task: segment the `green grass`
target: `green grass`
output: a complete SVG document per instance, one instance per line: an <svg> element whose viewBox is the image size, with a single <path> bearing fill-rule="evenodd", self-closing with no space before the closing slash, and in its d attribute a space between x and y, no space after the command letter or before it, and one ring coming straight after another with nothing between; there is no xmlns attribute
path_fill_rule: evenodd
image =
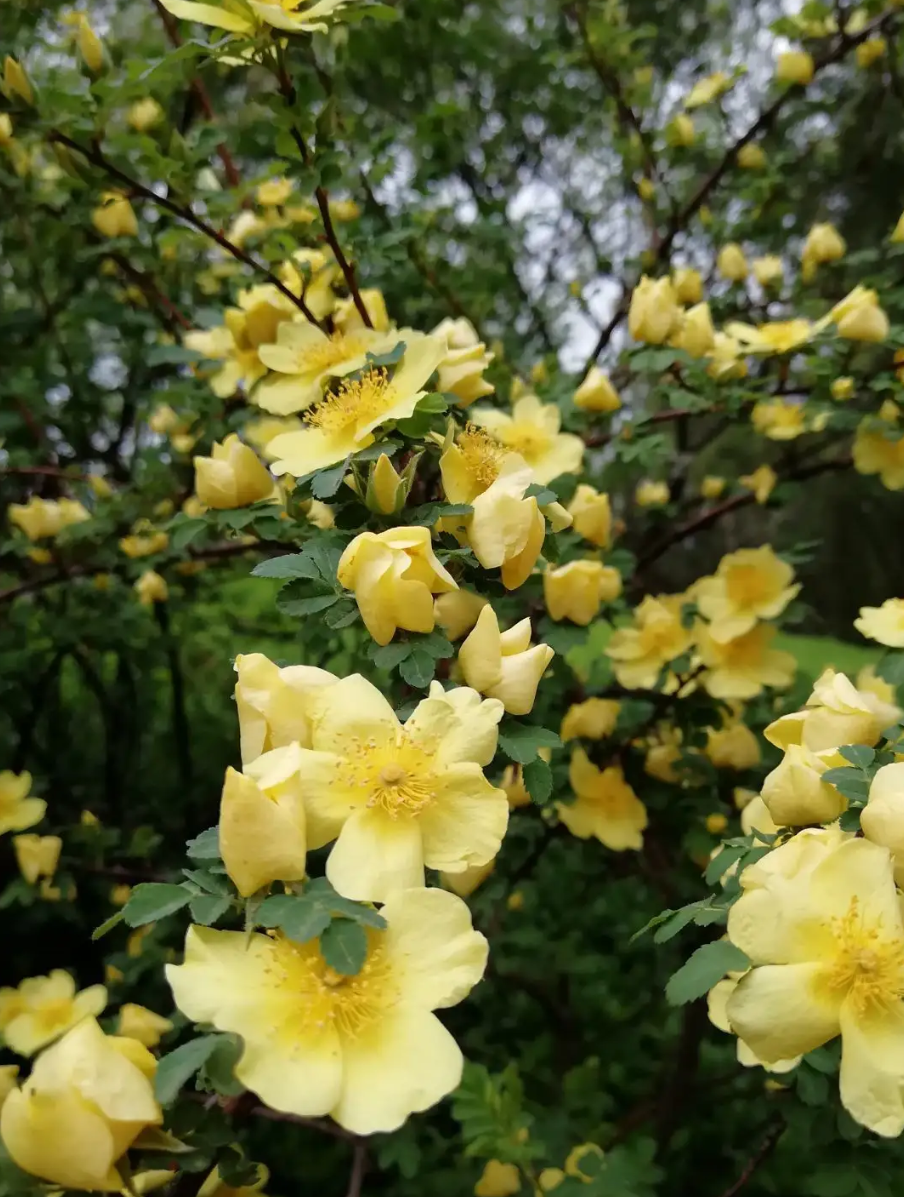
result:
<svg viewBox="0 0 904 1197"><path fill-rule="evenodd" d="M853 680L863 666L876 663L880 651L878 646L852 644L829 637L824 637L781 633L774 642L775 647L793 653L797 659L803 672L815 678L826 668L830 666L849 675Z"/></svg>

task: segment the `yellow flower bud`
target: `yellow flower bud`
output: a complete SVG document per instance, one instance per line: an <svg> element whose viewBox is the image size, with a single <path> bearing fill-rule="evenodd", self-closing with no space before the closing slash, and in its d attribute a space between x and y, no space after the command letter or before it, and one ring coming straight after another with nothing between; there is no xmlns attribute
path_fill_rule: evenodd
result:
<svg viewBox="0 0 904 1197"><path fill-rule="evenodd" d="M787 51L779 54L776 66L776 79L781 82L805 86L812 81L815 71L815 64L813 58L807 51Z"/></svg>
<svg viewBox="0 0 904 1197"><path fill-rule="evenodd" d="M134 1040L148 1048L156 1047L161 1038L173 1028L173 1023L139 1004L125 1003L119 1011L118 1034Z"/></svg>
<svg viewBox="0 0 904 1197"><path fill-rule="evenodd" d="M33 547L27 551L28 558L36 564L41 565L50 564L53 560L53 555L50 550L39 547Z"/></svg>
<svg viewBox="0 0 904 1197"><path fill-rule="evenodd" d="M718 71L697 81L685 99L684 104L685 108L690 109L702 106L713 101L729 89L732 84L732 79L724 72Z"/></svg>
<svg viewBox="0 0 904 1197"><path fill-rule="evenodd" d="M369 472L365 498L365 502L369 509L379 514L392 514L400 510L404 505L409 490L402 478L395 470L389 457L382 453Z"/></svg>
<svg viewBox="0 0 904 1197"><path fill-rule="evenodd" d="M732 282L740 282L747 278L748 270L748 264L742 249L737 243L728 243L720 250L717 260L717 268L722 277Z"/></svg>
<svg viewBox="0 0 904 1197"><path fill-rule="evenodd" d="M115 1166L144 1128L161 1124L163 1115L154 1097L152 1078L156 1061L142 1045L105 1036L93 1018L86 1018L38 1058L26 1085L9 1093L0 1113L0 1135L11 1158L21 1169L64 1189L121 1191L123 1182Z"/></svg>
<svg viewBox="0 0 904 1197"><path fill-rule="evenodd" d="M641 199L646 202L651 202L655 195L655 185L651 179L647 177L643 177L638 184L638 193Z"/></svg>
<svg viewBox="0 0 904 1197"><path fill-rule="evenodd" d="M572 517L574 530L599 548L606 548L610 545L612 532L612 519L610 502L608 494L601 493L588 484L579 484L567 509Z"/></svg>
<svg viewBox="0 0 904 1197"><path fill-rule="evenodd" d="M94 74L98 74L102 71L105 61L105 55L102 41L93 30L85 17L81 15L78 24L76 39L79 52L89 71Z"/></svg>
<svg viewBox="0 0 904 1197"><path fill-rule="evenodd" d="M0 147L7 147L13 139L13 126L11 118L8 113L0 113Z"/></svg>
<svg viewBox="0 0 904 1197"><path fill-rule="evenodd" d="M869 342L881 342L887 337L889 330L889 319L878 302L877 292L858 286L843 300L832 309L831 316L836 323L838 335L846 339Z"/></svg>
<svg viewBox="0 0 904 1197"><path fill-rule="evenodd" d="M653 279L644 275L633 292L629 308L628 323L631 336L636 340L652 344L661 344L665 342L678 324L681 314L670 278Z"/></svg>
<svg viewBox="0 0 904 1197"><path fill-rule="evenodd" d="M11 99L15 96L19 98L27 105L34 105L34 92L25 72L17 60L7 55L4 60L2 87L3 92Z"/></svg>
<svg viewBox="0 0 904 1197"><path fill-rule="evenodd" d="M530 646L531 630L530 620L526 618L502 634L495 612L488 603L482 610L473 629L459 650L458 661L467 685L488 697L499 699L510 714L525 715L532 710L540 681L555 653L545 644Z"/></svg>
<svg viewBox="0 0 904 1197"><path fill-rule="evenodd" d="M757 503L762 504L766 503L778 480L776 473L770 466L764 464L760 466L749 475L742 476L738 479L739 483L754 492Z"/></svg>
<svg viewBox="0 0 904 1197"><path fill-rule="evenodd" d="M290 180L283 178L274 178L265 181L257 187L256 194L257 202L264 207L283 206L291 195L293 188Z"/></svg>
<svg viewBox="0 0 904 1197"><path fill-rule="evenodd" d="M116 885L111 889L110 898L111 903L116 906L123 906L128 901L131 894L131 886L125 883L121 883Z"/></svg>
<svg viewBox="0 0 904 1197"><path fill-rule="evenodd" d="M843 766L844 760L833 748L817 753L797 743L786 746L784 760L763 780L762 797L774 822L781 827L831 822L843 812L847 805L846 799L830 784L822 781L821 775L830 768Z"/></svg>
<svg viewBox="0 0 904 1197"><path fill-rule="evenodd" d="M524 905L524 896L523 892L519 890L514 890L507 898L506 903L508 911L516 912L522 909Z"/></svg>
<svg viewBox="0 0 904 1197"><path fill-rule="evenodd" d="M563 1170L555 1167L549 1167L541 1170L538 1176L538 1184L543 1193L550 1192L559 1186L565 1178L565 1174Z"/></svg>
<svg viewBox="0 0 904 1197"><path fill-rule="evenodd" d="M783 275L783 266L782 259L776 255L767 255L753 259L752 266L754 275L758 283L764 287L779 283Z"/></svg>
<svg viewBox="0 0 904 1197"><path fill-rule="evenodd" d="M690 267L678 267L672 273L672 283L677 299L683 304L689 305L699 303L703 297L703 282L700 272Z"/></svg>
<svg viewBox="0 0 904 1197"><path fill-rule="evenodd" d="M63 842L59 836L42 836L32 833L13 836L13 845L20 873L29 884L35 884L39 877L52 878L57 868Z"/></svg>
<svg viewBox="0 0 904 1197"><path fill-rule="evenodd" d="M102 195L103 204L92 211L92 222L97 231L108 238L138 236L138 226L136 217L128 198L120 191L108 191Z"/></svg>
<svg viewBox="0 0 904 1197"><path fill-rule="evenodd" d="M550 617L556 622L566 619L581 626L586 626L595 618L604 602L614 601L621 594L622 580L619 570L602 565L599 561L579 560L557 567L547 567L543 577L544 599Z"/></svg>
<svg viewBox="0 0 904 1197"><path fill-rule="evenodd" d="M474 1187L474 1197L509 1197L518 1192L521 1186L521 1180L519 1170L515 1165L501 1162L493 1159L487 1162L480 1178Z"/></svg>
<svg viewBox="0 0 904 1197"><path fill-rule="evenodd" d="M139 132L146 132L158 125L164 118L164 111L158 102L152 97L146 97L130 105L126 119L132 128Z"/></svg>
<svg viewBox="0 0 904 1197"><path fill-rule="evenodd" d="M841 259L846 251L846 243L831 223L819 223L812 226L809 231L802 250L803 276L805 281L813 276L817 265Z"/></svg>
<svg viewBox="0 0 904 1197"><path fill-rule="evenodd" d="M391 324L382 291L376 288L363 288L359 293L375 331L382 332L388 331ZM353 300L350 298L337 301L333 313L333 324L339 332L348 333L363 328L364 324Z"/></svg>
<svg viewBox="0 0 904 1197"><path fill-rule="evenodd" d="M708 815L705 820L706 830L713 835L720 835L724 833L728 826L728 819L723 813L716 812Z"/></svg>
<svg viewBox="0 0 904 1197"><path fill-rule="evenodd" d="M378 534L366 532L355 537L345 549L339 563L337 576L340 584L353 591L363 620L370 634L379 645L390 643L398 628L423 633L431 632L436 624L432 594L457 590L457 584L433 553L429 528L421 527L400 527Z"/></svg>
<svg viewBox="0 0 904 1197"><path fill-rule="evenodd" d="M473 628L482 610L487 604L487 600L478 594L467 590L460 589L455 591L437 596L434 602L434 611L436 623L444 630L449 640L454 641L458 640Z"/></svg>
<svg viewBox="0 0 904 1197"><path fill-rule="evenodd" d="M708 303L702 302L688 309L684 314L680 331L676 338L676 345L694 358L700 358L708 355L715 345L715 332Z"/></svg>
<svg viewBox="0 0 904 1197"><path fill-rule="evenodd" d="M766 164L766 154L762 147L756 143L748 143L739 150L737 156L737 163L739 167L743 169L756 170L762 169Z"/></svg>
<svg viewBox="0 0 904 1197"><path fill-rule="evenodd" d="M610 413L618 410L621 406L621 399L606 374L598 366L591 366L582 382L575 392L573 399L575 407L583 410Z"/></svg>
<svg viewBox="0 0 904 1197"><path fill-rule="evenodd" d="M570 706L562 721L560 735L563 742L576 738L602 739L612 734L615 729L622 705L616 700L592 697L580 703Z"/></svg>
<svg viewBox="0 0 904 1197"><path fill-rule="evenodd" d="M275 485L270 473L250 447L243 444L236 434L229 434L222 443L214 443L210 457L194 456L196 494L201 502L212 509L229 509L243 507L272 496Z"/></svg>
<svg viewBox="0 0 904 1197"><path fill-rule="evenodd" d="M149 606L159 602L165 602L168 598L168 587L164 578L154 570L146 570L134 584L134 589L140 603Z"/></svg>
<svg viewBox="0 0 904 1197"><path fill-rule="evenodd" d="M330 199L329 206L330 213L334 220L345 222L357 219L361 213L360 205L351 199Z"/></svg>
<svg viewBox="0 0 904 1197"><path fill-rule="evenodd" d="M833 399L837 401L845 401L851 398L855 391L855 387L854 378L847 376L843 376L833 380L830 390Z"/></svg>
<svg viewBox="0 0 904 1197"><path fill-rule="evenodd" d="M642 507L660 507L666 505L670 499L670 492L668 484L664 481L645 479L638 484L635 490L635 502Z"/></svg>
<svg viewBox="0 0 904 1197"><path fill-rule="evenodd" d="M229 876L242 896L247 897L275 881L301 881L305 875L306 836L302 785L298 770L301 764L300 749L295 744L271 750L245 766L245 774L228 768L222 793L220 813L220 851Z"/></svg>
<svg viewBox="0 0 904 1197"><path fill-rule="evenodd" d="M701 483L700 490L701 495L708 500L714 500L719 498L724 491L726 485L726 481L723 477L711 475L706 475Z"/></svg>
<svg viewBox="0 0 904 1197"><path fill-rule="evenodd" d="M666 139L669 145L676 147L688 147L694 143L696 132L692 118L683 113L675 116L666 128Z"/></svg>
<svg viewBox="0 0 904 1197"><path fill-rule="evenodd" d="M867 39L858 45L855 52L856 63L861 69L868 69L872 64L886 55L887 51L887 43L884 37L874 36Z"/></svg>

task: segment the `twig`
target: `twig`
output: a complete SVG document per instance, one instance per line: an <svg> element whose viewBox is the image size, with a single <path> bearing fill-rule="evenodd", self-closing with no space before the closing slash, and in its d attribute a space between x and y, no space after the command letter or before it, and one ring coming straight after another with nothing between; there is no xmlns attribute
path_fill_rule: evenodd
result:
<svg viewBox="0 0 904 1197"><path fill-rule="evenodd" d="M356 1138L354 1142L352 1166L350 1174L346 1197L360 1197L367 1161L367 1147L366 1140L362 1138Z"/></svg>
<svg viewBox="0 0 904 1197"><path fill-rule="evenodd" d="M260 274L283 295L293 303L312 324L319 324L302 297L296 295L261 262L231 242L228 238L201 219L189 208L178 204L167 197L159 195L150 188L127 175L107 159L100 150L87 148L56 129L49 134L49 141L64 145L80 154L89 162L142 198L163 208L192 226L219 245L238 260Z"/></svg>
<svg viewBox="0 0 904 1197"><path fill-rule="evenodd" d="M185 330L193 329L193 324L175 304L159 288L151 275L136 268L122 254L115 252L107 255L127 276L134 281L139 288L167 314L170 324L175 323Z"/></svg>
<svg viewBox="0 0 904 1197"><path fill-rule="evenodd" d="M71 481L87 481L88 475L71 471L65 467L55 466L31 466L29 467L6 467L0 468L0 475L9 476L49 476Z"/></svg>
<svg viewBox="0 0 904 1197"><path fill-rule="evenodd" d="M785 1128L784 1119L779 1119L768 1131L761 1145L755 1154L748 1160L737 1180L719 1195L721 1197L735 1197L742 1189L775 1148Z"/></svg>

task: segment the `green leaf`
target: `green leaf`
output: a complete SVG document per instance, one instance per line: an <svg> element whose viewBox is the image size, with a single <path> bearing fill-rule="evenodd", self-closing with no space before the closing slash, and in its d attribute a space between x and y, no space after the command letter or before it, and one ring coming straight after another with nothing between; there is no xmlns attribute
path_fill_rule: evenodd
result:
<svg viewBox="0 0 904 1197"><path fill-rule="evenodd" d="M321 576L319 568L309 553L302 553L277 556L258 563L251 572L256 577L286 579L296 579L300 578L317 579Z"/></svg>
<svg viewBox="0 0 904 1197"><path fill-rule="evenodd" d="M184 519L173 528L170 534L170 547L177 552L184 548L202 532L207 529L208 525L206 520L199 518Z"/></svg>
<svg viewBox="0 0 904 1197"><path fill-rule="evenodd" d="M695 911L692 905L673 912L668 919L655 929L653 941L658 944L668 942L687 926L694 922Z"/></svg>
<svg viewBox="0 0 904 1197"><path fill-rule="evenodd" d="M333 919L320 937L320 950L327 965L343 975L356 975L363 965L367 954L367 937L364 928L358 923L345 918Z"/></svg>
<svg viewBox="0 0 904 1197"><path fill-rule="evenodd" d="M330 629L339 629L350 625L359 618L359 608L353 599L340 599L327 611L323 621Z"/></svg>
<svg viewBox="0 0 904 1197"><path fill-rule="evenodd" d="M414 645L410 653L399 663L399 672L403 679L413 686L420 688L426 688L435 676L436 658L422 646Z"/></svg>
<svg viewBox="0 0 904 1197"><path fill-rule="evenodd" d="M531 484L524 493L524 498L528 498L532 497L536 498L539 506L543 507L559 500L555 491L546 486L535 482Z"/></svg>
<svg viewBox="0 0 904 1197"><path fill-rule="evenodd" d="M221 1034L216 1037L218 1041L206 1059L201 1069L200 1079L204 1086L224 1095L232 1097L237 1096L244 1091L244 1087L235 1077L234 1070L244 1050L243 1038L236 1034Z"/></svg>
<svg viewBox="0 0 904 1197"><path fill-rule="evenodd" d="M667 1000L671 1005L681 1005L700 998L730 971L745 971L751 964L746 954L727 940L719 940L699 947L686 962L668 981L665 992Z"/></svg>
<svg viewBox="0 0 904 1197"><path fill-rule="evenodd" d="M850 766L828 769L821 776L822 781L834 785L841 795L853 801L865 802L868 797L870 781L859 769Z"/></svg>
<svg viewBox="0 0 904 1197"><path fill-rule="evenodd" d="M904 685L904 652L886 653L879 662L876 669L877 674L894 686Z"/></svg>
<svg viewBox="0 0 904 1197"><path fill-rule="evenodd" d="M401 663L410 653L413 647L412 643L408 641L399 641L382 646L373 645L371 649L371 657L378 668L391 670Z"/></svg>
<svg viewBox="0 0 904 1197"><path fill-rule="evenodd" d="M313 476L311 482L311 491L314 496L322 500L332 497L337 491L342 482L345 475L348 471L349 459L347 458L340 463L330 469L317 471Z"/></svg>
<svg viewBox="0 0 904 1197"><path fill-rule="evenodd" d="M305 896L314 899L335 916L340 915L366 925L379 929L385 928L387 924L382 915L371 906L340 896L325 877L312 879L306 886Z"/></svg>
<svg viewBox="0 0 904 1197"><path fill-rule="evenodd" d="M91 937L92 941L97 941L124 920L124 914L122 909L117 911L92 931Z"/></svg>
<svg viewBox="0 0 904 1197"><path fill-rule="evenodd" d="M704 875L705 882L711 885L715 884L730 867L748 852L749 844L725 846L724 845L708 863Z"/></svg>
<svg viewBox="0 0 904 1197"><path fill-rule="evenodd" d="M265 927L279 927L290 938L299 943L304 943L320 935L330 923L331 917L330 911L322 906L317 899L306 894L300 895L276 895L266 898L256 913L255 921Z"/></svg>
<svg viewBox="0 0 904 1197"><path fill-rule="evenodd" d="M862 745L846 745L839 748L838 751L842 757L860 770L866 770L873 763L875 756L875 752L872 748Z"/></svg>
<svg viewBox="0 0 904 1197"><path fill-rule="evenodd" d="M230 908L232 904L232 897L224 895L213 895L205 894L193 897L189 904L190 913L193 922L206 926L214 925Z"/></svg>
<svg viewBox="0 0 904 1197"><path fill-rule="evenodd" d="M301 580L290 582L282 588L276 599L276 607L282 612L288 615L298 616L313 614L325 610L338 602L340 596L336 592L326 593L310 593L311 587L303 585ZM300 589L307 590L307 594L300 593Z"/></svg>
<svg viewBox="0 0 904 1197"><path fill-rule="evenodd" d="M219 837L219 828L215 826L206 830L187 842L186 849L188 856L197 860L215 860L220 859Z"/></svg>
<svg viewBox="0 0 904 1197"><path fill-rule="evenodd" d="M190 890L181 885L176 884L151 882L139 884L133 888L129 898L122 911L123 917L128 926L137 927L156 921L177 911L188 904L192 897Z"/></svg>
<svg viewBox="0 0 904 1197"><path fill-rule="evenodd" d="M217 1047L220 1040L226 1037L219 1034L208 1034L192 1040L160 1058L157 1065L154 1084L155 1094L160 1104L165 1106L172 1103L188 1080L202 1067Z"/></svg>
<svg viewBox="0 0 904 1197"><path fill-rule="evenodd" d="M554 732L539 726L520 724L514 721L507 721L499 736L499 746L510 759L523 765L527 765L537 757L540 748L546 747L553 748L561 746L561 740Z"/></svg>
<svg viewBox="0 0 904 1197"><path fill-rule="evenodd" d="M407 347L405 341L399 341L392 349L378 355L369 352L365 355L368 366L377 367L391 367L400 363Z"/></svg>
<svg viewBox="0 0 904 1197"><path fill-rule="evenodd" d="M524 784L534 803L541 805L547 802L552 792L552 773L549 763L538 757L523 766L523 774Z"/></svg>

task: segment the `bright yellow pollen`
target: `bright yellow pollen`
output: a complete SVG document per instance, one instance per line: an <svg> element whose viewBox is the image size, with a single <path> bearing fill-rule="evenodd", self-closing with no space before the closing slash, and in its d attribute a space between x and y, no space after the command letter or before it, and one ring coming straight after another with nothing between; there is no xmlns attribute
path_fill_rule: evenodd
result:
<svg viewBox="0 0 904 1197"><path fill-rule="evenodd" d="M379 807L392 818L418 816L436 798L432 754L413 742L402 732L397 742L381 744L371 741L360 743L356 751L346 759L346 775L351 786L364 794L367 808Z"/></svg>
<svg viewBox="0 0 904 1197"><path fill-rule="evenodd" d="M832 927L837 953L827 977L828 988L837 991L846 991L845 996L852 1002L857 1013L862 1015L877 1007L892 1008L904 995L904 941L882 935L881 922L870 925L865 924L855 896L846 915L833 920Z"/></svg>
<svg viewBox="0 0 904 1197"><path fill-rule="evenodd" d="M305 370L319 373L327 371L333 366L361 353L363 348L359 338L342 334L334 334L328 341L320 343L305 352L302 366Z"/></svg>
<svg viewBox="0 0 904 1197"><path fill-rule="evenodd" d="M358 423L367 424L389 408L388 397L390 382L386 369L372 367L355 380L342 380L335 392L327 395L304 415L307 424L329 435L338 435Z"/></svg>
<svg viewBox="0 0 904 1197"><path fill-rule="evenodd" d="M500 443L484 431L472 425L468 425L464 432L460 435L457 442L466 470L478 485L487 488L495 481L499 474L502 460L502 447Z"/></svg>
<svg viewBox="0 0 904 1197"><path fill-rule="evenodd" d="M326 964L315 941L299 944L280 936L274 937L272 963L265 968L272 990L291 993L293 1001L286 1008L291 1012L282 1020L274 1023L269 1033L278 1042L281 1053L290 1057L306 1049L305 1044L331 1025L345 1038L355 1038L398 1001L398 993L386 962L382 942L383 932L368 929L368 953L360 972L352 977L341 974Z"/></svg>
<svg viewBox="0 0 904 1197"><path fill-rule="evenodd" d="M775 586L769 575L759 567L747 565L733 565L726 572L725 583L729 598L735 606L752 606L774 598L776 594Z"/></svg>

